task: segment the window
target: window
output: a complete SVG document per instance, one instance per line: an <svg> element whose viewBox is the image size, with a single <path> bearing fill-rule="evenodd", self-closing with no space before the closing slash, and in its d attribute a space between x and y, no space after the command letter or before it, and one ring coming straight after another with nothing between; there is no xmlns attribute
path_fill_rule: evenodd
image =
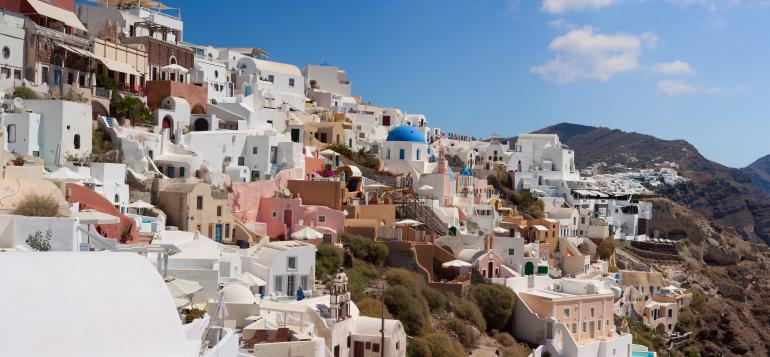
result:
<svg viewBox="0 0 770 357"><path fill-rule="evenodd" d="M575 322L574 324L573 322L572 327L571 329L573 334L576 334L577 332L577 326Z"/></svg>
<svg viewBox="0 0 770 357"><path fill-rule="evenodd" d="M419 161L420 159L420 149L417 149L416 152L416 161Z"/></svg>
<svg viewBox="0 0 770 357"><path fill-rule="evenodd" d="M322 215L318 217L318 221L321 223L324 223L326 219L326 217Z"/></svg>
<svg viewBox="0 0 770 357"><path fill-rule="evenodd" d="M222 206L217 206L217 217L221 217L222 215Z"/></svg>
<svg viewBox="0 0 770 357"><path fill-rule="evenodd" d="M11 124L7 126L8 138L8 143L15 143L16 139L16 124Z"/></svg>
<svg viewBox="0 0 770 357"><path fill-rule="evenodd" d="M238 164L239 166L243 166L245 163L245 158L243 157L238 157Z"/></svg>
<svg viewBox="0 0 770 357"><path fill-rule="evenodd" d="M587 322L583 322L583 329L582 329L584 333L587 332Z"/></svg>
<svg viewBox="0 0 770 357"><path fill-rule="evenodd" d="M10 56L10 48L8 46L4 46L2 50L2 54L3 58L8 59Z"/></svg>
<svg viewBox="0 0 770 357"><path fill-rule="evenodd" d="M672 318L673 311L672 309L668 309L668 318Z"/></svg>
<svg viewBox="0 0 770 357"><path fill-rule="evenodd" d="M386 159L389 160L391 159L391 153L389 148L387 151Z"/></svg>
<svg viewBox="0 0 770 357"><path fill-rule="evenodd" d="M78 83L80 87L85 87L85 83L86 79L85 75L81 73L80 75L79 73Z"/></svg>
<svg viewBox="0 0 770 357"><path fill-rule="evenodd" d="M274 279L274 292L278 293L282 291L283 289L283 276L277 275L276 275Z"/></svg>
<svg viewBox="0 0 770 357"><path fill-rule="evenodd" d="M41 79L42 83L48 84L49 82L49 68L47 67L42 67L41 72Z"/></svg>
<svg viewBox="0 0 770 357"><path fill-rule="evenodd" d="M203 208L203 196L197 196L196 199L196 207L198 210L202 210Z"/></svg>
<svg viewBox="0 0 770 357"><path fill-rule="evenodd" d="M347 339L347 347L350 347L351 345L351 336L348 336Z"/></svg>
<svg viewBox="0 0 770 357"><path fill-rule="evenodd" d="M74 136L73 143L75 149L80 149L80 136L79 134L75 134Z"/></svg>
<svg viewBox="0 0 770 357"><path fill-rule="evenodd" d="M287 257L287 269L291 270L295 270L297 269L296 264L297 266L297 257Z"/></svg>
<svg viewBox="0 0 770 357"><path fill-rule="evenodd" d="M277 161L277 147L275 146L271 146L270 149L270 163L275 164Z"/></svg>
<svg viewBox="0 0 770 357"><path fill-rule="evenodd" d="M224 234L226 238L229 238L230 236L230 224L228 223L229 224L225 224L225 230Z"/></svg>
<svg viewBox="0 0 770 357"><path fill-rule="evenodd" d="M271 215L273 219L274 218L277 218L277 211L273 211Z"/></svg>
<svg viewBox="0 0 770 357"><path fill-rule="evenodd" d="M508 249L508 254L512 256L515 255L515 249L511 248Z"/></svg>
<svg viewBox="0 0 770 357"><path fill-rule="evenodd" d="M295 83L295 82L294 78L289 78L289 85L290 87L294 87Z"/></svg>
<svg viewBox="0 0 770 357"><path fill-rule="evenodd" d="M20 80L22 76L22 74L21 70L14 70L14 71L13 75L14 79Z"/></svg>
<svg viewBox="0 0 770 357"><path fill-rule="evenodd" d="M218 70L215 70L214 73L214 78L218 78L219 72L218 74Z"/></svg>
<svg viewBox="0 0 770 357"><path fill-rule="evenodd" d="M308 276L306 275L302 275L300 278L300 286L305 290L309 289L308 281Z"/></svg>
<svg viewBox="0 0 770 357"><path fill-rule="evenodd" d="M566 317L570 317L570 310L569 308L565 308L564 311L564 316Z"/></svg>
<svg viewBox="0 0 770 357"><path fill-rule="evenodd" d="M180 167L179 170L179 177L185 177L185 167Z"/></svg>
<svg viewBox="0 0 770 357"><path fill-rule="evenodd" d="M74 82L74 73L70 72L68 72L67 79L67 84L72 85Z"/></svg>
<svg viewBox="0 0 770 357"><path fill-rule="evenodd" d="M400 341L397 341L396 343L396 347L395 345L396 350L399 350L400 346Z"/></svg>
<svg viewBox="0 0 770 357"><path fill-rule="evenodd" d="M596 308L592 307L590 309L590 317L595 317L595 309Z"/></svg>
<svg viewBox="0 0 770 357"><path fill-rule="evenodd" d="M405 158L405 149L399 149L399 158L400 160L404 160Z"/></svg>
<svg viewBox="0 0 770 357"><path fill-rule="evenodd" d="M365 342L365 349L371 349L371 342Z"/></svg>
<svg viewBox="0 0 770 357"><path fill-rule="evenodd" d="M176 58L173 56L171 56L169 60L169 63L172 64L176 64L177 62Z"/></svg>
<svg viewBox="0 0 770 357"><path fill-rule="evenodd" d="M119 195L117 194L115 194L114 198L114 202L117 203L119 202Z"/></svg>
<svg viewBox="0 0 770 357"><path fill-rule="evenodd" d="M274 82L274 75L270 74L272 75L268 75L268 81L272 83Z"/></svg>
<svg viewBox="0 0 770 357"><path fill-rule="evenodd" d="M380 350L380 345L377 343L373 343L372 346L372 352L379 352Z"/></svg>
<svg viewBox="0 0 770 357"><path fill-rule="evenodd" d="M253 147L252 149L252 153L255 155L258 154L258 147Z"/></svg>

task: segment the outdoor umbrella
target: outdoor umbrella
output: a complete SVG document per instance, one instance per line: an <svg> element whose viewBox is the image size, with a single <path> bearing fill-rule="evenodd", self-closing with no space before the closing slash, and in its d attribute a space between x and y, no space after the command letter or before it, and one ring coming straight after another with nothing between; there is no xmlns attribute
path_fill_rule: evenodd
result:
<svg viewBox="0 0 770 357"><path fill-rule="evenodd" d="M305 227L291 234L291 237L295 239L305 240L310 239L319 239L323 238L323 234L320 232L310 227Z"/></svg>
<svg viewBox="0 0 770 357"><path fill-rule="evenodd" d="M191 295L203 289L201 285L198 282L187 280L172 278L166 280L166 285L170 292L173 297L182 297Z"/></svg>

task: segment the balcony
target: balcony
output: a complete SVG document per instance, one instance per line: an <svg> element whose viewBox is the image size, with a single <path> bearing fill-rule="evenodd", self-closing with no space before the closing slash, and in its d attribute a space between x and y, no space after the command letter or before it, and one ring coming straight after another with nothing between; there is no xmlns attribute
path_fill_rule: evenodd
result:
<svg viewBox="0 0 770 357"><path fill-rule="evenodd" d="M65 44L72 45L84 48L90 48L90 43L88 39L69 34L56 30L48 28L35 24L35 34L39 36L43 36L48 37L54 40Z"/></svg>

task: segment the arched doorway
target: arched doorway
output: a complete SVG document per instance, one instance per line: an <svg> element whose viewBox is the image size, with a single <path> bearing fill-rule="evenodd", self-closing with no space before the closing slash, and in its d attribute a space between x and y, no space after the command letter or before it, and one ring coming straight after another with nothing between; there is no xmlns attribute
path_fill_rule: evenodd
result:
<svg viewBox="0 0 770 357"><path fill-rule="evenodd" d="M162 121L162 129L170 129L171 132L173 132L173 121L171 117L167 115L167 116L164 117Z"/></svg>
<svg viewBox="0 0 770 357"><path fill-rule="evenodd" d="M95 120L99 116L109 117L109 111L107 107L102 103L97 100L92 99L91 101L92 111L92 119Z"/></svg>
<svg viewBox="0 0 770 357"><path fill-rule="evenodd" d="M533 275L534 271L534 265L532 262L528 262L525 264L524 275Z"/></svg>
<svg viewBox="0 0 770 357"><path fill-rule="evenodd" d="M208 121L204 118L197 118L194 123L194 127L195 131L208 131L209 129L209 125Z"/></svg>

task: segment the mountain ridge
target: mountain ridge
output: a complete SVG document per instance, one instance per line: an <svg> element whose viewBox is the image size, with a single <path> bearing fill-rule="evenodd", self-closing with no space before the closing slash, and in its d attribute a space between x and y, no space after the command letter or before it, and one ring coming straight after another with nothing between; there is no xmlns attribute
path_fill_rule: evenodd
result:
<svg viewBox="0 0 770 357"><path fill-rule="evenodd" d="M734 229L743 239L770 244L770 193L761 187L745 169L730 168L707 159L691 144L685 140L663 140L650 135L607 128L567 123L561 123L538 130L533 133L558 134L561 142L575 150L575 160L577 167L582 168L597 162L605 162L610 165L621 164L632 167L652 167L655 162L669 161L677 163L680 168L680 174L690 179L689 183L664 189L660 194L697 212L723 226ZM768 167L770 170L770 158L768 158ZM756 172L756 166L750 172Z"/></svg>

